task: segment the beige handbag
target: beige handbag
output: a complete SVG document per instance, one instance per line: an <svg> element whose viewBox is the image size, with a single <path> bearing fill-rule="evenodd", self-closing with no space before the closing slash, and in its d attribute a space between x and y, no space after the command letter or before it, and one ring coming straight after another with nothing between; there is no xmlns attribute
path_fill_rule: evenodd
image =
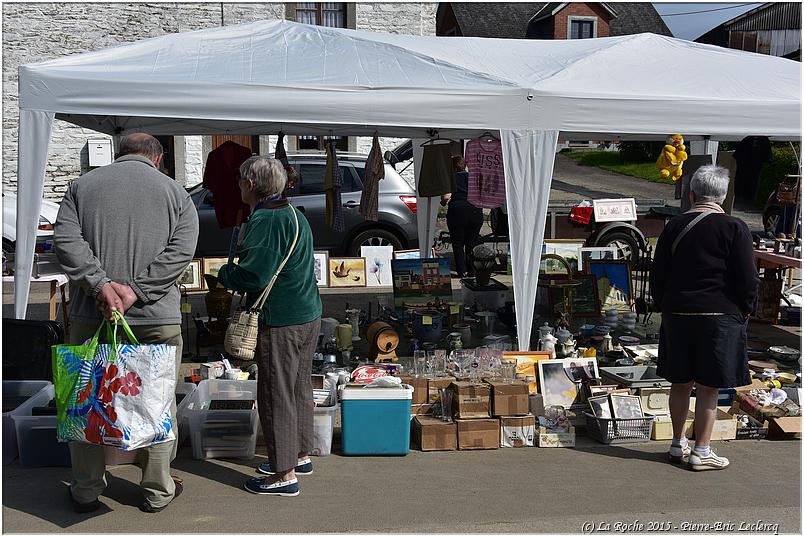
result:
<svg viewBox="0 0 804 537"><path fill-rule="evenodd" d="M253 360L257 343L259 315L278 276L281 272L295 249L299 234L299 225L296 210L292 209L293 214L296 225L296 233L288 253L279 266L276 272L257 300L250 308L246 308L241 305L237 306L231 318L224 340L224 348L231 356L244 360Z"/></svg>

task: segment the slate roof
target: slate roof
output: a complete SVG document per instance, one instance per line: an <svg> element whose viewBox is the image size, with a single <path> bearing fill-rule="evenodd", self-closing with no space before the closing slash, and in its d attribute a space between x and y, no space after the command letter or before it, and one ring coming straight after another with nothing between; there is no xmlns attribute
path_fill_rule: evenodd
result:
<svg viewBox="0 0 804 537"><path fill-rule="evenodd" d="M529 19L550 3L450 3L463 36L472 37L525 38ZM610 6L618 15L610 22L610 36L616 36L647 32L663 35L673 36L651 3L617 3Z"/></svg>

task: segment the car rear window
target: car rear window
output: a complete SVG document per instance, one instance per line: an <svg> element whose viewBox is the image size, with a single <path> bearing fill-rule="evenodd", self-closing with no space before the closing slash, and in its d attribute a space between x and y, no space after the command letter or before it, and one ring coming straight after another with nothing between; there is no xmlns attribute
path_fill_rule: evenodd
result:
<svg viewBox="0 0 804 537"><path fill-rule="evenodd" d="M324 193L324 178L326 167L324 164L302 164L296 166L300 169L299 194L302 195L319 194ZM352 166L340 165L344 183L342 191L345 192L360 191L362 186L360 182L353 173L354 168Z"/></svg>

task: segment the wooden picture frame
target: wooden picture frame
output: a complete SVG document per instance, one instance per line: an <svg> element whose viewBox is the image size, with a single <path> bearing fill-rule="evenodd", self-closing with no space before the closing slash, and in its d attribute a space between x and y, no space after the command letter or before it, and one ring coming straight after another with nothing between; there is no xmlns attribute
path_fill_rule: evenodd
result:
<svg viewBox="0 0 804 537"><path fill-rule="evenodd" d="M328 279L330 288L366 287L366 262L364 258L360 257L330 257L328 262L329 270Z"/></svg>
<svg viewBox="0 0 804 537"><path fill-rule="evenodd" d="M588 398L587 402L589 403L592 415L598 418L611 419L613 418L609 395L601 395Z"/></svg>
<svg viewBox="0 0 804 537"><path fill-rule="evenodd" d="M599 396L602 395L606 395L611 392L618 389L618 385L589 385L588 387L591 397Z"/></svg>
<svg viewBox="0 0 804 537"><path fill-rule="evenodd" d="M329 287L329 253L326 251L314 251L313 255L314 261L314 273L318 287Z"/></svg>
<svg viewBox="0 0 804 537"><path fill-rule="evenodd" d="M615 394L609 394L613 418L618 419L634 419L643 418L644 414L641 403L641 398L635 395Z"/></svg>
<svg viewBox="0 0 804 537"><path fill-rule="evenodd" d="M619 253L617 247L581 247L578 263L578 271L582 273L588 273L588 265L591 260L619 260Z"/></svg>
<svg viewBox="0 0 804 537"><path fill-rule="evenodd" d="M544 239L542 247L542 254L556 254L564 258L568 263L572 269L573 273L578 272L580 249L585 245L585 240L579 239ZM549 274L566 274L566 268L556 260L548 259L540 262L540 273Z"/></svg>
<svg viewBox="0 0 804 537"><path fill-rule="evenodd" d="M202 279L203 289L209 289L203 278L203 274L210 274L217 277L220 267L228 263L228 257L204 257L202 260ZM237 258L235 258L233 262L237 263Z"/></svg>
<svg viewBox="0 0 804 537"><path fill-rule="evenodd" d="M598 286L595 277L591 274L577 273L573 275L573 280L583 280L584 283L570 288L572 293L572 316L577 317L596 317L600 315L601 309ZM563 304L564 298L564 288L548 288L548 298L550 311L554 311L554 307L558 304ZM551 276L551 280L561 281L567 279L566 274Z"/></svg>
<svg viewBox="0 0 804 537"><path fill-rule="evenodd" d="M197 291L201 291L203 286L202 269L202 259L193 259L188 265L184 272L178 277L177 283L182 291L190 292Z"/></svg>
<svg viewBox="0 0 804 537"><path fill-rule="evenodd" d="M633 286L630 262L626 260L605 260L597 261L591 260L589 264L589 271L596 279L601 310L613 309L622 312L632 312L633 296Z"/></svg>

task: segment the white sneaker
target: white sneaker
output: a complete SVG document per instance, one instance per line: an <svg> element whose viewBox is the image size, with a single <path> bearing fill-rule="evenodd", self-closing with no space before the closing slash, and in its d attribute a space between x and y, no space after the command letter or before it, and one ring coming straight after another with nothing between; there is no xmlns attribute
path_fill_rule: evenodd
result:
<svg viewBox="0 0 804 537"><path fill-rule="evenodd" d="M714 451L710 449L710 453L705 456L694 450L691 453L688 460L690 468L695 471L710 470L717 470L724 469L729 466L729 460L724 457L717 456Z"/></svg>
<svg viewBox="0 0 804 537"><path fill-rule="evenodd" d="M692 451L689 444L682 445L678 444L672 444L668 453L668 457L671 463L681 463L688 459Z"/></svg>

